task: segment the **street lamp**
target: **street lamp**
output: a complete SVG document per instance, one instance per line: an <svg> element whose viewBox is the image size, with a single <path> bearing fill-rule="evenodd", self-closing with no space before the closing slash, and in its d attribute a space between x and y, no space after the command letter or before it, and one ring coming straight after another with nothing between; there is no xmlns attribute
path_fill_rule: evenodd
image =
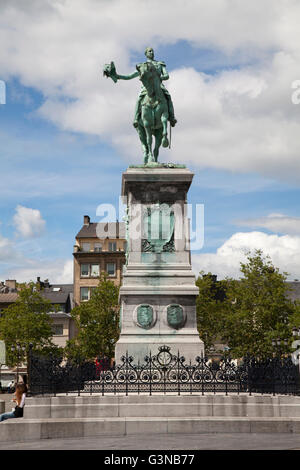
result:
<svg viewBox="0 0 300 470"><path fill-rule="evenodd" d="M19 377L19 368L20 354L21 352L24 353L26 349L26 348L23 344L23 347L19 342L15 344L17 345L16 346L12 345L11 347L11 351L14 352L16 351L17 353L17 369L16 384L18 383Z"/></svg>

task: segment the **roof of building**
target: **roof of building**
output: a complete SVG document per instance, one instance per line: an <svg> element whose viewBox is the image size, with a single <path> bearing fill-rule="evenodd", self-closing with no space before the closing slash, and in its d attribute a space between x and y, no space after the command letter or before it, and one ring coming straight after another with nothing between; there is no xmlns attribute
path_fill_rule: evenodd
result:
<svg viewBox="0 0 300 470"><path fill-rule="evenodd" d="M67 302L69 295L73 293L73 284L54 284L49 287L44 288L41 292L41 295L47 299L48 299L53 303L62 304Z"/></svg>
<svg viewBox="0 0 300 470"><path fill-rule="evenodd" d="M300 282L298 281L288 281L287 283L291 289L291 291L286 293L291 300L295 301L296 300L300 300Z"/></svg>
<svg viewBox="0 0 300 470"><path fill-rule="evenodd" d="M42 289L40 293L43 297L49 300L54 304L65 304L70 296L71 304L73 300L73 284L50 284L50 286ZM18 292L11 292L1 293L0 291L0 303L13 303L17 300L18 296Z"/></svg>
<svg viewBox="0 0 300 470"><path fill-rule="evenodd" d="M60 311L56 312L49 312L49 316L53 319L60 318L58 319L63 318L71 318L71 314L69 313L64 312Z"/></svg>
<svg viewBox="0 0 300 470"><path fill-rule="evenodd" d="M18 297L18 293L16 292L9 292L5 293L0 293L0 303L12 303L16 301Z"/></svg>
<svg viewBox="0 0 300 470"><path fill-rule="evenodd" d="M50 284L50 287L46 289L51 289L52 291L56 291L58 289L63 292L73 293L73 284Z"/></svg>
<svg viewBox="0 0 300 470"><path fill-rule="evenodd" d="M83 226L76 236L76 238L97 238L101 239L110 238L125 238L125 222L118 222L96 223L91 222L87 225L83 225Z"/></svg>

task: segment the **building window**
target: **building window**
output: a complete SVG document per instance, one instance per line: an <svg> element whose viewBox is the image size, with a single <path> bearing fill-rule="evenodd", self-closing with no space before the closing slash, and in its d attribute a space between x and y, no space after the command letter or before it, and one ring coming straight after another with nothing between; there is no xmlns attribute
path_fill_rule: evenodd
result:
<svg viewBox="0 0 300 470"><path fill-rule="evenodd" d="M117 252L117 243L115 242L109 242L109 251L115 252L116 250Z"/></svg>
<svg viewBox="0 0 300 470"><path fill-rule="evenodd" d="M91 270L90 270L92 278L93 277L99 277L100 273L99 266L98 264L92 264L91 266Z"/></svg>
<svg viewBox="0 0 300 470"><path fill-rule="evenodd" d="M53 325L52 326L52 332L53 336L62 336L63 334L63 324L55 324Z"/></svg>
<svg viewBox="0 0 300 470"><path fill-rule="evenodd" d="M91 287L90 290L90 297L92 297L92 296L97 288L98 287Z"/></svg>
<svg viewBox="0 0 300 470"><path fill-rule="evenodd" d="M114 263L107 263L106 268L107 272L109 276L115 276L116 272L116 264Z"/></svg>
<svg viewBox="0 0 300 470"><path fill-rule="evenodd" d="M89 288L87 287L81 287L80 290L80 300L83 301L88 301L89 299Z"/></svg>
<svg viewBox="0 0 300 470"><path fill-rule="evenodd" d="M82 243L82 251L87 252L91 251L90 250L90 243Z"/></svg>
<svg viewBox="0 0 300 470"><path fill-rule="evenodd" d="M101 252L102 250L102 244L100 243L95 243L94 246L94 251L97 252Z"/></svg>
<svg viewBox="0 0 300 470"><path fill-rule="evenodd" d="M87 264L81 264L81 276L84 277L88 277L89 275L89 265Z"/></svg>

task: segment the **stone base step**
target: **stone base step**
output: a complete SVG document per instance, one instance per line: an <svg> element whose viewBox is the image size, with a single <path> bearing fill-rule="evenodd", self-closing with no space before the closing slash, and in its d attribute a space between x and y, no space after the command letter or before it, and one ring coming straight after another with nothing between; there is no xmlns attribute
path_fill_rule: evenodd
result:
<svg viewBox="0 0 300 470"><path fill-rule="evenodd" d="M24 417L44 419L53 418L57 419L62 418L130 418L183 418L189 415L196 418L213 417L232 417L270 418L274 417L289 418L300 418L300 397L288 396L282 396L214 395L183 395L179 396L173 395L139 396L93 396L64 396L33 398L28 398L26 402Z"/></svg>
<svg viewBox="0 0 300 470"><path fill-rule="evenodd" d="M251 418L247 417L229 418L220 417L200 418L191 417L179 418L120 418L76 418L68 419L64 418L38 419L28 419L24 418L12 419L0 423L0 442L24 441L46 439L81 438L108 436L119 436L139 434L196 434L219 433L295 433L300 434L300 418Z"/></svg>

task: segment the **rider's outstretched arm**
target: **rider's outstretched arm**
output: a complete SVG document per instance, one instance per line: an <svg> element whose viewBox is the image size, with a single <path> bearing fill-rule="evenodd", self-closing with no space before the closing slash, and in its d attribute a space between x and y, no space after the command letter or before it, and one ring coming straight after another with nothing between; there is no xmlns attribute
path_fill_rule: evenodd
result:
<svg viewBox="0 0 300 470"><path fill-rule="evenodd" d="M138 77L139 75L138 71L135 72L129 75L121 75L117 74L117 78L119 79L128 80Z"/></svg>

